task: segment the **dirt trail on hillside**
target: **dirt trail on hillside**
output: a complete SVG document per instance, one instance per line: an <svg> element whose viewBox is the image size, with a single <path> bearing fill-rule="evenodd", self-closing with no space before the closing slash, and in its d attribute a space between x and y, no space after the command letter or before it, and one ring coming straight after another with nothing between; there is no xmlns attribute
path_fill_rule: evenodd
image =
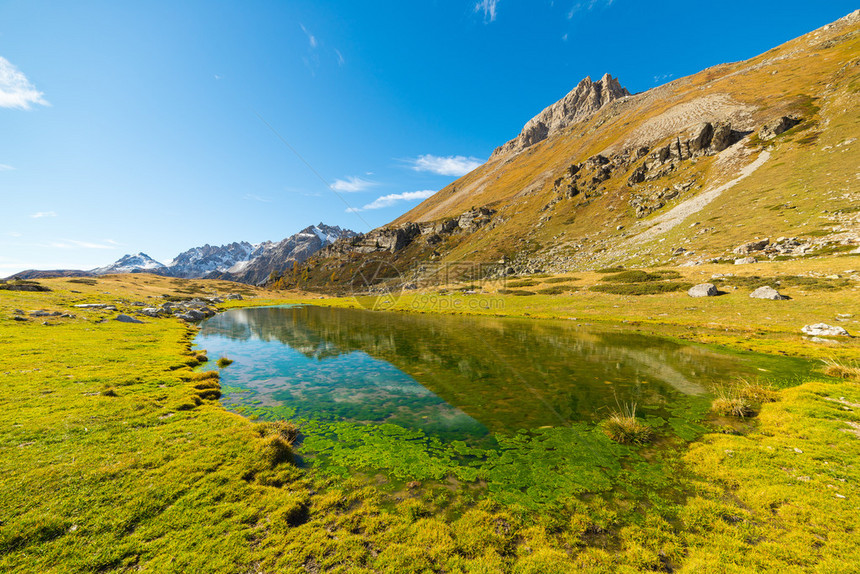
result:
<svg viewBox="0 0 860 574"><path fill-rule="evenodd" d="M628 243L638 244L652 239L671 230L690 216L698 212L715 199L753 173L767 161L771 155L769 151L762 151L756 160L740 169L738 177L718 187L704 191L698 195L679 204L669 211L647 222L641 222L637 224L642 226L652 224L653 226L641 233L628 239Z"/></svg>

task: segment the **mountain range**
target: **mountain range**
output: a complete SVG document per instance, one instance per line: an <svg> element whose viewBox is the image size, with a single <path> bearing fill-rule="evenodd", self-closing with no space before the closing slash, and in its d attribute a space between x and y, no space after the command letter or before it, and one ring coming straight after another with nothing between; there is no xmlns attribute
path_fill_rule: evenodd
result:
<svg viewBox="0 0 860 574"><path fill-rule="evenodd" d="M182 252L166 264L156 261L145 253L127 254L112 264L87 271L64 270L60 271L25 271L14 275L9 279L31 279L58 276L94 276L110 274L143 272L182 278L217 278L249 283L265 282L272 271L283 272L291 268L294 264L303 262L322 248L342 238L349 238L357 235L353 231L321 223L308 227L279 242L268 241L254 245L243 241L220 246L205 245Z"/></svg>

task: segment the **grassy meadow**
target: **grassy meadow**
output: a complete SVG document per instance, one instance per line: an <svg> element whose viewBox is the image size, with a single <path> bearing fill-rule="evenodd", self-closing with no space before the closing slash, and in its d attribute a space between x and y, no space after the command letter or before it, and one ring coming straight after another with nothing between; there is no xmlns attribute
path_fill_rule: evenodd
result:
<svg viewBox="0 0 860 574"><path fill-rule="evenodd" d="M387 488L385 476L362 473L343 479L294 464L291 427L232 414L220 406L218 378L194 367L231 368L191 346L197 328L173 318L143 318L143 325L113 321L118 311L129 314L163 299L240 292L245 300L225 302L221 308L289 302L357 306L354 299L319 299L317 295L269 292L227 282L171 279L141 274L90 279L40 279L47 292L0 291L0 571L9 572L461 572L466 573L661 572L852 572L860 559L860 468L860 376L850 367L860 361L860 347L855 338L839 344L809 342L798 334L801 326L819 321L842 325L857 336L860 311L856 280L844 280L859 258L847 257L796 262L683 268L652 282L698 283L719 272L736 274L718 285L727 295L693 300L682 291L620 295L592 290L610 273L521 279L482 294L457 286L405 295L393 302L394 309L415 312L458 312L632 322L645 331L756 351L835 360L820 377L786 389L745 392L751 409L717 418L709 433L691 443L628 445L637 457L613 476L611 488L581 493L539 510L480 496L444 481L412 481L397 489ZM792 298L785 301L752 300L747 295L759 282L780 279L780 291ZM72 307L84 303L110 303L117 312ZM75 316L29 317L35 309ZM816 281L785 280L812 272ZM18 309L30 320L14 320Z"/></svg>

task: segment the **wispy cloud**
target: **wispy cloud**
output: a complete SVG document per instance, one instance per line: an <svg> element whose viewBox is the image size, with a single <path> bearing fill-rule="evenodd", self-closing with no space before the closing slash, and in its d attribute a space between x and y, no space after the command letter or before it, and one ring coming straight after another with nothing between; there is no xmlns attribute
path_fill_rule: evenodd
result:
<svg viewBox="0 0 860 574"><path fill-rule="evenodd" d="M417 171L434 173L440 175L460 177L468 173L483 164L483 160L474 157L456 156L437 156L430 154L426 154L412 160L408 160L413 170Z"/></svg>
<svg viewBox="0 0 860 574"><path fill-rule="evenodd" d="M43 92L38 91L25 75L17 69L14 65L4 58L0 56L0 107L28 110L33 104L44 105L50 105L44 98Z"/></svg>
<svg viewBox="0 0 860 574"><path fill-rule="evenodd" d="M355 176L351 176L344 179L337 179L330 185L334 190L344 192L359 192L364 191L376 185L378 183Z"/></svg>
<svg viewBox="0 0 860 574"><path fill-rule="evenodd" d="M47 211L43 212L36 212L29 217L34 218L57 217L57 213L53 211Z"/></svg>
<svg viewBox="0 0 860 574"><path fill-rule="evenodd" d="M654 77L654 82L655 84L659 83L664 82L672 78L674 76L673 72L668 74L656 75Z"/></svg>
<svg viewBox="0 0 860 574"><path fill-rule="evenodd" d="M22 235L21 233L14 231L10 231L6 233L7 236L14 237L21 237Z"/></svg>
<svg viewBox="0 0 860 574"><path fill-rule="evenodd" d="M345 64L345 60L342 54L338 49L334 49L335 55L336 53L337 61L339 66L343 66Z"/></svg>
<svg viewBox="0 0 860 574"><path fill-rule="evenodd" d="M496 18L496 8L499 0L481 0L475 4L474 12L483 12L485 22L493 22Z"/></svg>
<svg viewBox="0 0 860 574"><path fill-rule="evenodd" d="M243 196L243 199L247 200L251 200L266 203L268 203L272 201L271 199L267 198L254 194L248 193Z"/></svg>
<svg viewBox="0 0 860 574"><path fill-rule="evenodd" d="M15 169L14 167L6 164L0 164L0 172L5 171L10 171Z"/></svg>
<svg viewBox="0 0 860 574"><path fill-rule="evenodd" d="M310 48L315 48L318 46L318 42L315 36L302 24L300 24L301 29L305 33L308 38Z"/></svg>
<svg viewBox="0 0 860 574"><path fill-rule="evenodd" d="M588 11L600 6L607 7L611 6L615 0L586 0L588 1L577 2L572 6L567 15L567 19L572 19L575 14L583 10Z"/></svg>
<svg viewBox="0 0 860 574"><path fill-rule="evenodd" d="M433 195L437 192L433 190L423 190L421 191L407 192L396 194L390 194L382 196L360 208L350 208L345 211L350 212L355 212L369 210L379 209L391 206L401 202L408 201L423 200Z"/></svg>

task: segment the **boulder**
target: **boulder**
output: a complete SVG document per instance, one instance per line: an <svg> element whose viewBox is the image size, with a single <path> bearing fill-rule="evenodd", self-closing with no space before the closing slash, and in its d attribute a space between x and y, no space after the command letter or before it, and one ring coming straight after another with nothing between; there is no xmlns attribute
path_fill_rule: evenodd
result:
<svg viewBox="0 0 860 574"><path fill-rule="evenodd" d="M743 257L745 258L736 259L734 262L735 265L748 264L750 264L757 263L757 259L754 257Z"/></svg>
<svg viewBox="0 0 860 574"><path fill-rule="evenodd" d="M704 283L691 287L687 292L690 297L706 297L715 296L719 294L719 292L715 286L715 285L708 283Z"/></svg>
<svg viewBox="0 0 860 574"><path fill-rule="evenodd" d="M762 126L759 132L759 138L762 140L770 140L795 126L801 122L799 118L784 116Z"/></svg>
<svg viewBox="0 0 860 574"><path fill-rule="evenodd" d="M733 250L735 254L742 255L746 255L752 252L764 250L763 249L768 246L770 242L768 238L764 238L766 239L757 240L741 245L737 247Z"/></svg>
<svg viewBox="0 0 860 574"><path fill-rule="evenodd" d="M202 320L206 317L204 313L198 310L194 309L188 309L185 313L176 315L177 317L186 321L194 322Z"/></svg>
<svg viewBox="0 0 860 574"><path fill-rule="evenodd" d="M145 315L145 316L154 318L159 316L159 309L150 307L141 310L141 314Z"/></svg>
<svg viewBox="0 0 860 574"><path fill-rule="evenodd" d="M851 337L844 328L837 326L833 326L823 323L815 323L817 324L807 325L802 328L802 332L811 336L836 337Z"/></svg>
<svg viewBox="0 0 860 574"><path fill-rule="evenodd" d="M235 293L230 293L232 294L228 294L225 298L225 300L243 300L243 296L241 294Z"/></svg>
<svg viewBox="0 0 860 574"><path fill-rule="evenodd" d="M127 323L133 323L140 324L144 322L128 315L123 314L119 314L119 315L113 319L116 321Z"/></svg>
<svg viewBox="0 0 860 574"><path fill-rule="evenodd" d="M692 129L689 133L688 147L690 152L694 154L705 150L710 145L714 132L712 124L708 123L702 123Z"/></svg>
<svg viewBox="0 0 860 574"><path fill-rule="evenodd" d="M781 300L788 299L787 297L780 294L774 289L768 286L763 286L754 290L750 295L751 298L774 300Z"/></svg>
<svg viewBox="0 0 860 574"><path fill-rule="evenodd" d="M733 134L731 126L729 123L720 123L714 126L711 142L711 148L717 152L722 151L732 145L733 141Z"/></svg>

